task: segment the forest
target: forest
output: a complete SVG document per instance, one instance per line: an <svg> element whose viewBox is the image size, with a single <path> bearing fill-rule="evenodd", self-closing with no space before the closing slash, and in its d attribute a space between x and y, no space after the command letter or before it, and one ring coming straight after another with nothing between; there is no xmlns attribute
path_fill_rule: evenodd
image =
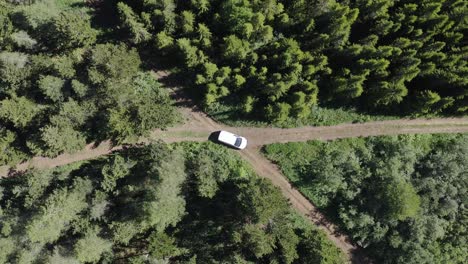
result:
<svg viewBox="0 0 468 264"><path fill-rule="evenodd" d="M186 143L175 145L156 142L142 148L129 148L98 159L76 163L55 169L42 171L32 170L21 176L2 179L0 185L0 263L50 263L54 264L73 263L187 263L312 263L335 264L346 263L342 254L323 233L301 216L292 211L279 189L266 180L257 177L247 165L233 152L212 143Z"/></svg>
<svg viewBox="0 0 468 264"><path fill-rule="evenodd" d="M462 0L387 1L377 0L336 1L330 0L190 0L87 1L75 0L0 0L0 127L0 165L13 165L32 156L55 156L80 150L88 143L108 139L116 143L128 142L155 129L164 129L180 120L165 88L155 79L154 70L167 68L207 113L225 115L227 119L260 121L280 126L292 126L304 124L331 124L403 116L465 115L467 111L467 49L463 42L466 25L467 2Z"/></svg>
<svg viewBox="0 0 468 264"><path fill-rule="evenodd" d="M83 149L88 142L110 139L118 143L143 135L154 128L164 128L175 123L179 118L166 90L159 84L152 73L142 67L142 61L137 50L119 42L104 42L102 32L92 27L91 9L78 5L81 1L62 1L48 0L29 5L10 5L0 0L0 151L0 165L13 165L31 156L55 156L65 152L70 153Z"/></svg>
<svg viewBox="0 0 468 264"><path fill-rule="evenodd" d="M304 143L271 144L265 147L264 151L269 158L280 165L281 169L293 184L317 206L326 213L364 249L378 263L399 263L403 264L442 263L458 264L465 263L468 258L467 234L468 212L466 207L468 179L467 175L468 153L468 134L463 134L443 135L413 135L344 139L332 141L311 141Z"/></svg>
<svg viewBox="0 0 468 264"><path fill-rule="evenodd" d="M209 113L218 110L229 111L233 117L262 120L279 125L290 119L306 119L317 105L339 107L355 108L364 113L427 116L440 114L459 115L467 114L467 86L468 82L467 49L465 41L467 2L462 0L290 0L145 0L141 1L121 1L116 4L118 25L126 39L132 46L155 49L159 56L169 58L172 66L178 68L189 89Z"/></svg>
<svg viewBox="0 0 468 264"><path fill-rule="evenodd" d="M292 210L288 201L270 181L260 178L232 151L210 143L181 143L168 145L161 142L131 147L132 143L156 129L166 129L183 121L167 85L155 75L158 70L168 71L169 76L198 107L212 117L223 116L228 120L281 127L330 124L402 117L466 116L468 112L468 49L466 42L468 2L462 0L85 0L0 0L0 165L14 166L35 156L52 157L81 150L88 144L110 139L114 145L124 145L123 149L103 157L48 170L31 169L12 177L0 179L0 263L297 263L332 264L346 263L343 253L309 221ZM467 237L468 135L458 135L411 135L346 139L324 142L273 144L263 148L265 155L278 164L291 182L378 264L463 263L468 259Z"/></svg>

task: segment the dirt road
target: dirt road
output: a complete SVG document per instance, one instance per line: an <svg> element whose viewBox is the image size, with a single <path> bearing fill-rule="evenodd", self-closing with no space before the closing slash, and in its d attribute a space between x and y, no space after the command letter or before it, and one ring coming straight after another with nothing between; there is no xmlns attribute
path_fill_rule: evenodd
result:
<svg viewBox="0 0 468 264"><path fill-rule="evenodd" d="M300 192L293 188L278 168L262 155L259 150L262 145L278 142L304 141L316 139L327 140L342 138L364 136L389 135L408 133L468 133L468 118L438 119L423 119L386 121L357 124L347 124L324 127L307 127L288 129L268 128L229 127L217 123L203 113L195 110L191 107L181 107L180 109L185 119L185 124L163 131L155 131L147 138L143 138L138 141L143 143L156 139L161 139L169 143L181 141L206 141L211 132L223 129L231 131L244 136L250 141L247 149L238 152L245 160L249 162L256 172L262 177L270 179L273 183L280 188L285 197L289 199L293 207L299 212L307 217L326 233L331 240L348 255L349 259L356 263L366 262L359 253L359 249L344 235L337 233L337 228L326 219ZM31 167L42 169L65 165L73 162L95 158L121 148L122 146L112 147L109 140L101 143L96 147L92 143L82 151L72 154L64 154L52 159L48 158L37 157L16 167L16 171L23 171ZM0 178L8 173L8 168L4 167L0 169Z"/></svg>

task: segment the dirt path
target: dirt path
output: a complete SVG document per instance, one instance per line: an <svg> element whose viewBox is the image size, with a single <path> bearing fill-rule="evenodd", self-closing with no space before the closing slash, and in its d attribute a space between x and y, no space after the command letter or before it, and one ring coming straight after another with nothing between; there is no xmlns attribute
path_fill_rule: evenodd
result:
<svg viewBox="0 0 468 264"><path fill-rule="evenodd" d="M247 149L238 152L245 160L249 162L256 172L262 177L270 179L273 183L280 188L284 196L288 198L295 209L307 217L326 233L333 242L348 255L349 259L356 263L368 262L359 254L359 250L345 235L337 233L337 228L332 224L317 210L315 206L290 184L282 174L280 170L259 152L262 145L278 142L304 141L316 139L327 140L342 138L364 136L389 135L412 133L468 133L468 118L436 119L423 119L386 121L357 124L347 124L324 127L306 127L289 129L269 128L229 127L215 122L204 113L194 110L194 107L179 107L185 119L184 124L164 131L159 130L152 132L148 138L143 138L138 141L144 143L157 139L161 139L169 143L183 141L206 141L211 132L223 129L237 133L246 137L250 141ZM111 147L110 141L104 141L96 147L91 143L82 151L72 154L64 154L54 158L36 157L16 167L16 171L23 171L32 167L40 169L50 168L67 164L78 161L92 159L122 148L122 146ZM8 175L8 167L0 168L0 177ZM177 103L188 104L183 97L176 97Z"/></svg>

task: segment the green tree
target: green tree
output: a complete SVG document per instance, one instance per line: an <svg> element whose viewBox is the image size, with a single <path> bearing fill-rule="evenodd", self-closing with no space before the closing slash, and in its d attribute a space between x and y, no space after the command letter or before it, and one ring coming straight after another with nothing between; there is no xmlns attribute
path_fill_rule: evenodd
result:
<svg viewBox="0 0 468 264"><path fill-rule="evenodd" d="M5 49L7 45L7 41L11 33L13 33L13 27L12 22L9 17L8 15L10 11L6 3L0 3L0 32L0 47L3 51Z"/></svg>
<svg viewBox="0 0 468 264"><path fill-rule="evenodd" d="M180 249L175 245L176 241L174 238L169 236L165 233L158 233L154 232L149 236L148 241L149 243L148 250L153 258L160 260L166 260L173 257L180 255L181 253Z"/></svg>
<svg viewBox="0 0 468 264"><path fill-rule="evenodd" d="M7 121L12 123L16 128L23 129L30 125L37 116L41 113L44 108L44 105L39 105L28 99L24 97L12 97L14 98L5 99L0 102L0 118Z"/></svg>
<svg viewBox="0 0 468 264"><path fill-rule="evenodd" d="M188 33L192 33L194 30L194 25L195 17L193 13L189 11L182 11L180 17L180 25L183 33L188 34Z"/></svg>
<svg viewBox="0 0 468 264"><path fill-rule="evenodd" d="M310 229L304 231L302 235L303 237L300 242L298 246L299 258L298 263L306 263L329 264L341 264L346 263L345 257L341 251L334 245L328 239L324 233L318 230Z"/></svg>
<svg viewBox="0 0 468 264"><path fill-rule="evenodd" d="M119 2L117 5L118 13L119 13L120 27L125 30L128 34L130 39L134 44L138 44L145 41L149 40L150 34L145 27L143 23L139 22L137 17L133 11L128 5L123 2Z"/></svg>
<svg viewBox="0 0 468 264"><path fill-rule="evenodd" d="M50 25L47 29L46 33L49 41L51 41L49 48L54 49L70 49L92 45L96 42L97 31L91 27L91 20L90 16L83 12L79 11L66 11L54 18Z"/></svg>
<svg viewBox="0 0 468 264"><path fill-rule="evenodd" d="M254 223L265 223L272 219L277 215L283 212L287 207L287 203L282 196L280 190L276 187L270 184L268 184L262 179L253 179L245 183L241 183L239 187L240 187L242 191L237 198L240 204L243 213L243 217L248 221L252 221Z"/></svg>
<svg viewBox="0 0 468 264"><path fill-rule="evenodd" d="M109 241L102 238L98 236L96 232L91 231L84 236L84 237L79 239L75 244L74 248L77 259L82 263L86 262L97 263L101 258L102 254L111 250L112 248L112 243Z"/></svg>
<svg viewBox="0 0 468 264"><path fill-rule="evenodd" d="M181 58L187 68L193 68L201 63L200 58L198 54L198 49L194 46L192 45L190 40L186 38L181 38L176 41L176 44L177 48L181 55Z"/></svg>
<svg viewBox="0 0 468 264"><path fill-rule="evenodd" d="M48 76L41 76L38 82L38 86L41 91L46 97L54 102L60 102L64 100L65 96L63 90L62 90L66 82L62 79L54 76L46 75Z"/></svg>
<svg viewBox="0 0 468 264"><path fill-rule="evenodd" d="M259 259L266 255L270 254L274 251L275 243L275 239L271 235L267 233L256 225L245 225L243 234L245 246L255 255L255 257Z"/></svg>
<svg viewBox="0 0 468 264"><path fill-rule="evenodd" d="M246 57L250 50L248 42L240 39L236 36L235 35L231 35L223 39L225 43L224 46L224 50L223 54L224 58L235 61L236 62L241 61L246 58Z"/></svg>
<svg viewBox="0 0 468 264"><path fill-rule="evenodd" d="M61 236L63 231L65 231L69 223L79 215L77 214L87 207L86 197L92 190L92 184L90 180L80 178L75 180L73 188L69 190L67 188L55 190L47 199L44 205L40 207L40 211L32 217L26 226L26 233L30 241L42 244L54 242Z"/></svg>
<svg viewBox="0 0 468 264"><path fill-rule="evenodd" d="M155 186L150 188L146 199L143 203L142 206L144 214L144 222L147 227L152 227L158 232L162 232L169 226L175 226L180 220L185 211L185 201L181 195L180 195L182 184L185 180L184 165L184 157L180 151L176 151L164 150L165 146L162 146L162 151L168 152L168 154L153 154L160 155L167 155L164 158L158 161L153 161L153 165L150 173L151 181L158 184ZM163 214L159 213L162 211L166 212ZM158 148L156 145L154 151Z"/></svg>
<svg viewBox="0 0 468 264"><path fill-rule="evenodd" d="M26 80L29 75L29 69L28 64L29 60L29 56L25 54L17 52L0 52L0 93L4 93L13 91L19 88L22 84L26 83Z"/></svg>
<svg viewBox="0 0 468 264"><path fill-rule="evenodd" d="M104 191L109 192L113 191L117 185L117 180L123 178L129 174L131 168L136 164L131 161L126 161L123 157L116 155L113 160L111 164L107 164L103 166L102 171L103 179L101 183L101 186Z"/></svg>
<svg viewBox="0 0 468 264"><path fill-rule="evenodd" d="M387 212L388 216L392 219L404 220L407 218L416 216L420 209L420 199L413 186L409 183L399 180L397 180L385 185L382 195L382 199L387 206Z"/></svg>
<svg viewBox="0 0 468 264"><path fill-rule="evenodd" d="M287 103L283 103L279 102L273 105L269 105L265 108L266 116L267 119L280 124L281 123L285 122L289 116L291 108L291 106Z"/></svg>
<svg viewBox="0 0 468 264"><path fill-rule="evenodd" d="M0 262L7 263L9 259L9 256L11 256L15 249L15 246L16 242L11 238L2 238L4 237L0 238L0 248L2 248L2 250L0 252Z"/></svg>
<svg viewBox="0 0 468 264"><path fill-rule="evenodd" d="M46 155L51 156L56 156L64 152L68 153L72 153L81 150L85 147L86 143L86 139L84 135L80 132L74 129L71 124L67 123L63 123L55 125L47 125L40 129L41 134L40 138L44 143L45 151Z"/></svg>
<svg viewBox="0 0 468 264"><path fill-rule="evenodd" d="M15 165L25 158L27 156L14 146L15 142L17 139L17 135L13 132L3 128L0 128L0 150L2 154L0 156L0 165Z"/></svg>
<svg viewBox="0 0 468 264"><path fill-rule="evenodd" d="M87 71L88 77L91 83L98 85L107 84L119 87L119 83L129 82L138 72L141 62L140 58L136 50L127 48L124 44L117 45L106 43L108 44L99 44L92 48L87 55L87 57L89 64Z"/></svg>
<svg viewBox="0 0 468 264"><path fill-rule="evenodd" d="M19 31L14 33L10 35L10 37L12 41L17 47L22 48L29 50L32 50L37 45L37 41L30 36L29 35L26 31Z"/></svg>

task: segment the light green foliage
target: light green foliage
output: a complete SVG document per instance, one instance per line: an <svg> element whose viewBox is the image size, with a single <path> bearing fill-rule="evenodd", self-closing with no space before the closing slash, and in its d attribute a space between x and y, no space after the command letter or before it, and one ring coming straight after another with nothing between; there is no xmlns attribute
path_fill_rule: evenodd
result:
<svg viewBox="0 0 468 264"><path fill-rule="evenodd" d="M368 253L377 261L384 263L431 263L436 260L449 262L463 258L466 247L462 241L462 226L466 224L466 217L460 204L466 191L463 174L466 157L467 135L410 135L394 137L378 137L363 139L347 139L328 142L313 141L306 143L275 144L267 146L265 150L269 158L279 163L283 171L300 190L318 206L331 212L357 243L366 248Z"/></svg>
<svg viewBox="0 0 468 264"><path fill-rule="evenodd" d="M62 79L54 76L48 75L47 76L43 76L39 79L38 83L38 87L44 95L47 98L53 101L54 102L59 102L64 100L64 95L62 89L64 87L65 81Z"/></svg>
<svg viewBox="0 0 468 264"><path fill-rule="evenodd" d="M94 232L88 233L82 238L77 241L74 247L76 257L80 262L85 263L83 262L90 263L88 262L95 263L101 259L101 255L105 252L110 251L112 247L112 243L100 237Z"/></svg>
<svg viewBox="0 0 468 264"><path fill-rule="evenodd" d="M120 156L115 156L111 164L104 166L102 170L103 178L101 185L102 189L107 192L110 192L114 190L117 184L116 181L128 175L132 167L135 163L128 161L124 160L124 158Z"/></svg>
<svg viewBox="0 0 468 264"><path fill-rule="evenodd" d="M24 97L12 97L14 98L5 99L0 102L0 118L4 120L12 123L15 127L19 129L23 129L30 125L35 118L43 109L43 107L39 105L39 106L32 101Z"/></svg>
<svg viewBox="0 0 468 264"><path fill-rule="evenodd" d="M90 209L90 218L94 220L103 219L105 219L105 215L106 211L109 207L110 203L108 200L108 196L103 192L96 191L95 196L92 201L92 205Z"/></svg>
<svg viewBox="0 0 468 264"><path fill-rule="evenodd" d="M198 155L197 159L195 160L196 164L194 164L196 169L195 168L194 174L197 179L198 185L198 191L201 197L205 197L212 198L216 193L218 189L218 185L215 174L215 163L210 156L201 154L202 155Z"/></svg>
<svg viewBox="0 0 468 264"><path fill-rule="evenodd" d="M47 32L50 36L53 45L48 48L57 49L71 49L91 45L96 42L96 37L97 31L91 27L91 17L82 11L69 11L67 12L63 12L53 19L51 27Z"/></svg>
<svg viewBox="0 0 468 264"><path fill-rule="evenodd" d="M0 248L2 249L0 252L0 262L5 263L6 263L10 255L14 252L15 248L15 244L16 242L10 238L2 238L4 237L0 238Z"/></svg>
<svg viewBox="0 0 468 264"><path fill-rule="evenodd" d="M150 187L147 200L142 205L145 216L145 224L155 229L159 232L163 231L169 226L175 226L177 222L179 222L185 210L185 200L180 196L181 188L186 176L184 172L184 157L180 151L170 151L168 154L162 153L163 157L157 162L155 162L150 172L150 179L149 184L158 182L158 186ZM159 214L162 210L165 214ZM158 155L156 152L152 155Z"/></svg>
<svg viewBox="0 0 468 264"><path fill-rule="evenodd" d="M242 105L242 109L244 113L251 113L254 109L253 105L255 101L255 99L251 96L247 96L244 100L244 101Z"/></svg>
<svg viewBox="0 0 468 264"><path fill-rule="evenodd" d="M207 145L203 146L191 146L189 151L187 163L192 172L195 179L197 192L200 197L213 198L218 191L220 186L227 180L231 179L246 178L251 172L245 169L245 165L241 163L238 159L233 158L231 154L224 149L217 148L212 145ZM231 157L229 159L223 158L227 156Z"/></svg>
<svg viewBox="0 0 468 264"><path fill-rule="evenodd" d="M0 93L4 93L10 90L14 90L18 89L20 85L24 82L25 77L27 77L28 71L27 64L29 60L28 55L22 53L16 52L0 52Z"/></svg>
<svg viewBox="0 0 468 264"><path fill-rule="evenodd" d="M8 16L8 13L10 8L7 4L2 2L0 5L0 48L4 49L7 45L6 41L9 37L13 30L13 27L12 22Z"/></svg>
<svg viewBox="0 0 468 264"><path fill-rule="evenodd" d="M29 239L33 242L37 242L42 244L56 241L69 223L77 217L79 212L87 207L86 196L92 189L91 181L84 179L77 179L74 184L72 189L58 189L52 193L41 207L39 212L29 221L26 227L26 232Z"/></svg>
<svg viewBox="0 0 468 264"><path fill-rule="evenodd" d="M223 56L227 59L229 59L235 61L241 61L246 58L247 55L249 51L249 47L248 42L244 41L240 39L234 35L230 35L224 39L225 43Z"/></svg>
<svg viewBox="0 0 468 264"><path fill-rule="evenodd" d="M84 97L88 91L89 89L86 85L82 83L75 79L71 81L71 86L75 94L79 97Z"/></svg>
<svg viewBox="0 0 468 264"><path fill-rule="evenodd" d="M131 239L140 232L142 231L141 225L140 225L135 221L127 221L125 222L114 222L110 224L110 228L112 229L113 233L113 240L116 244L117 243L125 245L128 245Z"/></svg>
<svg viewBox="0 0 468 264"><path fill-rule="evenodd" d="M24 27L32 29L36 29L41 26L42 26L59 15L61 12L71 10L71 9L83 11L87 11L89 10L79 5L82 2L79 0L42 0L38 1L24 0L9 1L11 2L20 3L20 5L16 5L13 10L16 14L14 21Z"/></svg>
<svg viewBox="0 0 468 264"><path fill-rule="evenodd" d="M22 264L27 264L32 263L36 260L42 257L41 254L42 245L35 243L21 249L16 252L16 256L15 256L17 263Z"/></svg>
<svg viewBox="0 0 468 264"><path fill-rule="evenodd" d="M171 257L177 256L180 254L180 250L174 245L176 241L174 238L169 236L165 233L157 233L153 232L148 239L149 244L148 249L152 257L159 260L165 260Z"/></svg>
<svg viewBox="0 0 468 264"><path fill-rule="evenodd" d="M199 59L198 50L196 47L191 45L190 40L185 38L182 38L177 40L176 45L178 50L180 51L182 60L183 60L186 67L188 68L192 68L196 66L200 63Z"/></svg>
<svg viewBox="0 0 468 264"><path fill-rule="evenodd" d="M260 258L266 255L271 254L274 250L275 242L272 236L268 234L263 230L253 225L247 225L245 228L243 236L244 236L244 242L253 254L258 258Z"/></svg>
<svg viewBox="0 0 468 264"><path fill-rule="evenodd" d="M289 104L285 103L277 103L273 105L268 105L265 109L266 115L269 119L275 122L280 124L284 122L288 117L290 113L291 107Z"/></svg>
<svg viewBox="0 0 468 264"><path fill-rule="evenodd" d="M195 18L193 13L189 11L182 11L181 15L180 16L180 22L181 28L183 33L192 33L194 30L194 22Z"/></svg>
<svg viewBox="0 0 468 264"><path fill-rule="evenodd" d="M138 130L142 133L157 128L166 128L176 121L177 114L167 91L161 86L150 72L141 73L134 79L133 84L135 91L135 103L137 110L138 121L137 122Z"/></svg>
<svg viewBox="0 0 468 264"><path fill-rule="evenodd" d="M55 71L59 76L60 77L68 79L72 78L76 75L75 64L80 60L72 55L69 56L61 56L53 58L54 66L53 66Z"/></svg>
<svg viewBox="0 0 468 264"><path fill-rule="evenodd" d="M61 264L65 263L70 264L77 264L81 263L75 258L70 256L65 256L61 254L59 250L56 249L52 255L47 259L48 263L53 264Z"/></svg>
<svg viewBox="0 0 468 264"><path fill-rule="evenodd" d="M41 129L41 139L44 143L47 155L52 156L56 156L63 152L67 152L72 153L83 149L86 144L86 139L84 135L80 132L76 130L71 126L74 125L69 123L63 124L64 123L56 125L48 125Z"/></svg>
<svg viewBox="0 0 468 264"><path fill-rule="evenodd" d="M117 5L121 27L128 32L133 43L138 44L149 39L150 38L150 34L141 22L139 22L137 17L129 6L122 2L119 2Z"/></svg>
<svg viewBox="0 0 468 264"><path fill-rule="evenodd" d="M404 220L410 217L415 217L420 209L420 199L415 190L413 186L409 183L397 180L393 182L387 183L382 193L382 199L387 205L388 209L388 216L392 219Z"/></svg>
<svg viewBox="0 0 468 264"><path fill-rule="evenodd" d="M119 108L121 109L112 109L109 113L108 128L109 126L110 136L117 142L123 142L127 139L130 139L137 133L131 123L130 116L125 109Z"/></svg>
<svg viewBox="0 0 468 264"><path fill-rule="evenodd" d="M156 35L155 40L156 48L160 50L164 50L164 49L172 47L172 46L174 43L174 39L170 36L165 33L167 32L162 31Z"/></svg>
<svg viewBox="0 0 468 264"><path fill-rule="evenodd" d="M165 128L175 123L178 119L178 115L166 90L161 86L150 72L146 72L137 74L129 85L128 90L121 92L117 102L121 105L120 108L111 111L109 121L109 126L110 134L118 141L123 141L133 136L138 136L145 135L154 128Z"/></svg>
<svg viewBox="0 0 468 264"><path fill-rule="evenodd" d="M37 42L37 41L29 36L27 32L23 31L19 31L12 34L11 33L11 38L14 44L21 48L28 49L32 49L36 46Z"/></svg>
<svg viewBox="0 0 468 264"><path fill-rule="evenodd" d="M65 102L61 105L60 110L58 114L50 118L52 124L59 126L68 125L72 127L77 128L84 125L89 118L96 112L95 106L89 102L85 102L80 104L76 101L70 98L69 101Z"/></svg>
<svg viewBox="0 0 468 264"><path fill-rule="evenodd" d="M25 175L28 188L24 203L25 207L29 208L35 205L35 202L43 196L47 188L53 179L55 175L50 171L44 170L46 171L33 171Z"/></svg>

